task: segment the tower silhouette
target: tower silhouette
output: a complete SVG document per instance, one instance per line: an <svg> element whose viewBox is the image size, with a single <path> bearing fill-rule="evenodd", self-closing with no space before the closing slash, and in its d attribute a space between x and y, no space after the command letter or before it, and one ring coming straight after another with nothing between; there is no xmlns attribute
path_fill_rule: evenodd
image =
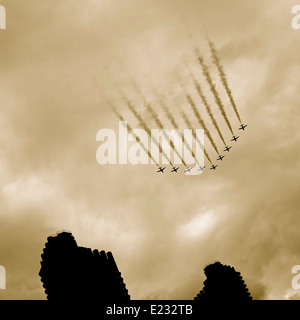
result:
<svg viewBox="0 0 300 320"><path fill-rule="evenodd" d="M55 301L108 301L126 301L130 300L130 296L111 252L100 251L87 248L78 246L71 232L62 231L55 236L48 237L42 255L41 268L39 274L48 300Z"/></svg>
<svg viewBox="0 0 300 320"><path fill-rule="evenodd" d="M235 271L234 267L224 265L219 262L216 262L205 267L204 272L207 278L204 282L204 287L194 299L200 301L206 300L231 301L247 301L253 300L244 281L240 273L240 272Z"/></svg>

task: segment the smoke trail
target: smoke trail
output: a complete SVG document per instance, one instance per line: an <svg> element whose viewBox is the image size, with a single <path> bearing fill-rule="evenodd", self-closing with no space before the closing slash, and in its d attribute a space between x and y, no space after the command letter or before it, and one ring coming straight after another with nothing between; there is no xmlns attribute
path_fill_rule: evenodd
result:
<svg viewBox="0 0 300 320"><path fill-rule="evenodd" d="M172 115L170 111L166 105L165 105L161 99L159 99L159 102L161 106L171 123L175 129L180 130L180 129L176 121ZM193 158L194 158L198 165L200 165L200 164L195 155L192 149L185 139L184 140L184 136L180 133L182 140L183 143L191 154Z"/></svg>
<svg viewBox="0 0 300 320"><path fill-rule="evenodd" d="M131 80L132 85L137 93L139 94L142 99L145 106L147 105L147 101L144 95L140 86L135 80Z"/></svg>
<svg viewBox="0 0 300 320"><path fill-rule="evenodd" d="M175 147L174 143L173 142L169 136L166 133L163 129L165 129L164 128L160 120L154 110L149 103L146 106L147 109L158 126L161 129L164 136L166 140L169 140L170 145L173 150L181 160L185 167L187 167L187 166L182 156Z"/></svg>
<svg viewBox="0 0 300 320"><path fill-rule="evenodd" d="M232 128L225 111L221 100L213 82L207 66L205 64L203 58L200 54L198 50L196 50L197 57L202 69L202 71L205 77L207 82L209 85L210 89L214 96L216 103L218 106L226 122L228 127L233 135L234 134Z"/></svg>
<svg viewBox="0 0 300 320"><path fill-rule="evenodd" d="M185 167L187 167L187 166L182 156L175 147L174 143L173 142L163 129L164 129L163 125L158 116L152 107L150 103L147 103L146 99L142 91L140 86L136 81L132 80L132 84L136 90L142 98L143 102L146 107L146 108L151 115L154 120L160 129L161 129L164 136L167 141L169 140L170 145L172 149L177 155L181 160Z"/></svg>
<svg viewBox="0 0 300 320"><path fill-rule="evenodd" d="M193 80L194 85L204 105L209 116L219 135L221 139L225 146L226 146L226 144L223 136L221 132L217 122L212 112L209 104L203 92L202 88L200 84L192 73L190 73L191 76Z"/></svg>
<svg viewBox="0 0 300 320"><path fill-rule="evenodd" d="M195 160L200 167L200 164L195 155L192 149L185 139L184 138L184 137L180 130L179 126L170 111L166 104L164 102L162 98L152 86L152 91L153 91L159 103L166 115L169 120L174 128L175 129L179 130L180 135L182 140L182 142Z"/></svg>
<svg viewBox="0 0 300 320"><path fill-rule="evenodd" d="M194 130L192 130L193 134L193 136L197 142L200 147L203 152L204 150L204 153L210 163L212 164L211 160L209 156L204 148L203 144L201 142L198 138ZM192 125L189 120L187 116L184 112L183 110L181 113L184 120L186 124L189 128L192 128Z"/></svg>
<svg viewBox="0 0 300 320"><path fill-rule="evenodd" d="M170 164L172 167L173 165L170 159L162 149L161 145L160 144L157 140L152 137L151 132L151 131L140 115L136 110L133 104L128 100L126 96L123 96L125 100L127 105L130 110L134 115L139 122L140 124L147 133L151 138L152 140L159 149L160 152Z"/></svg>
<svg viewBox="0 0 300 320"><path fill-rule="evenodd" d="M221 81L225 89L230 100L232 106L238 119L240 122L241 124L241 121L233 96L228 84L227 77L225 73L224 69L220 62L220 60L217 54L217 52L213 43L213 42L208 39L209 46L212 54L212 58L214 63L217 67Z"/></svg>
<svg viewBox="0 0 300 320"><path fill-rule="evenodd" d="M135 139L137 141L148 156L150 160L152 160L159 168L159 165L153 157L151 153L145 146L140 139L134 132L130 125L127 122L127 126L129 130ZM113 108L113 111L116 115L121 121L125 121L123 117Z"/></svg>
<svg viewBox="0 0 300 320"><path fill-rule="evenodd" d="M161 99L159 99L159 102L167 117L171 123L172 125L175 129L179 129L179 127L167 106L165 105Z"/></svg>
<svg viewBox="0 0 300 320"><path fill-rule="evenodd" d="M194 102L189 94L186 95L188 101L191 106L196 117L199 123L202 127L210 142L215 150L217 154L219 154L218 150L214 141L208 129L207 128L205 123L203 119L199 113L196 106Z"/></svg>

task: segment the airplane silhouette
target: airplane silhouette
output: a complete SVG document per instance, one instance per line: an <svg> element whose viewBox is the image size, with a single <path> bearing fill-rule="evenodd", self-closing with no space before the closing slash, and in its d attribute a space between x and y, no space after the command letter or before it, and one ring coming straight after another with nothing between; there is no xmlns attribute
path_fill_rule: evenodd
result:
<svg viewBox="0 0 300 320"><path fill-rule="evenodd" d="M232 147L230 146L226 146L226 149L225 147L224 152L227 151L229 152Z"/></svg>
<svg viewBox="0 0 300 320"><path fill-rule="evenodd" d="M159 167L158 171L157 172L165 173L164 172L164 171L166 167L161 168L163 167Z"/></svg>
<svg viewBox="0 0 300 320"><path fill-rule="evenodd" d="M245 130L245 128L247 127L247 123L246 125L242 124L241 123L239 130Z"/></svg>
<svg viewBox="0 0 300 320"><path fill-rule="evenodd" d="M239 137L240 136L236 137L235 134L231 140L232 141L237 141L237 140Z"/></svg>
<svg viewBox="0 0 300 320"><path fill-rule="evenodd" d="M183 172L190 172L192 168L193 167L187 167L185 171Z"/></svg>
<svg viewBox="0 0 300 320"><path fill-rule="evenodd" d="M199 171L204 171L205 166L200 166L198 170Z"/></svg>
<svg viewBox="0 0 300 320"><path fill-rule="evenodd" d="M209 169L212 170L217 170L215 169L219 166L217 165L212 164L211 168Z"/></svg>
<svg viewBox="0 0 300 320"><path fill-rule="evenodd" d="M219 155L219 158L218 156L217 160L221 160L222 161L225 156Z"/></svg>
<svg viewBox="0 0 300 320"><path fill-rule="evenodd" d="M176 172L177 174L177 172L179 168L180 167L172 167L174 168L170 171L172 172Z"/></svg>

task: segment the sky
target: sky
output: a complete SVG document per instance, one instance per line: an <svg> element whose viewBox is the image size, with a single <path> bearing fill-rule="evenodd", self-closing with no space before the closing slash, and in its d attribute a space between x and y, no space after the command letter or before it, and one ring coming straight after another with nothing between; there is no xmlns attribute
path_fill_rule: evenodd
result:
<svg viewBox="0 0 300 320"><path fill-rule="evenodd" d="M112 252L123 277L132 299L193 299L202 287L205 279L203 269L207 264L217 261L234 266L242 275L254 299L300 299L299 291L292 289L292 266L300 264L299 176L299 106L300 90L299 68L300 31L292 28L292 8L298 1L264 0L247 2L235 0L185 0L98 0L74 1L2 0L0 4L6 7L8 29L0 30L0 93L1 109L0 126L0 264L6 268L6 290L0 290L0 299L46 299L39 277L41 254L48 237L63 229L72 231L78 245ZM229 143L231 134L209 91L194 53L195 46L199 49L210 69L234 132L240 137L216 171L208 170L198 176L185 176L182 172L158 174L156 165L100 165L96 160L96 151L100 144L96 139L97 131L103 128L118 129L118 121L111 109L111 102L135 129L140 127L120 97L120 90L132 101L152 129L155 124L143 106L143 99L133 86L136 82L147 101L151 102L167 129L172 127L157 102L157 92L164 100L183 129L184 123L180 113L183 109L198 129L198 124L185 98L180 81L196 102L220 150L224 147L205 111L189 77L190 69L203 86L225 139ZM244 132L237 130L239 124L210 57L206 34L214 42L223 65L242 120L249 125ZM206 138L205 149L215 159L214 151Z"/></svg>

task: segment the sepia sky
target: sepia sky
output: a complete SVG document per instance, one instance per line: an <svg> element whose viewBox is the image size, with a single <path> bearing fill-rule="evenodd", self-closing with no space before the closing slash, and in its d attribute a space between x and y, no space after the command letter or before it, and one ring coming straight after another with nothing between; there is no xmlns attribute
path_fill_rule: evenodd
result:
<svg viewBox="0 0 300 320"><path fill-rule="evenodd" d="M299 178L300 68L299 62L300 32L291 27L293 0L260 1L216 0L134 0L38 1L1 0L7 11L7 30L0 30L0 106L1 110L0 125L0 264L6 268L7 278L6 290L0 290L0 299L46 299L39 276L41 254L47 237L62 229L71 230L79 246L83 246L112 251L132 299L192 299L202 287L205 279L203 268L216 260L232 265L241 273L254 299L300 299L300 293L291 287L293 265L300 264ZM231 135L205 83L193 51L194 46L199 48L209 66L235 133L240 137L216 171L209 170L198 176L185 176L183 172L156 174L156 165L99 165L96 160L96 150L100 144L96 140L96 132L103 128L118 129L118 120L111 111L108 100L113 103L134 128L140 127L118 95L120 89L136 104L149 126L156 128L131 82L137 82L145 97L151 101L166 127L171 127L155 99L154 90L161 94L182 128L184 124L179 111L184 110L198 127L177 79L178 75L199 106L220 151L224 147L197 96L188 75L188 69L192 70L203 85L226 142L230 141ZM249 124L244 133L237 130L239 124L212 63L205 36L205 31L214 42L222 61L243 122ZM207 151L214 160L216 155L206 139Z"/></svg>

